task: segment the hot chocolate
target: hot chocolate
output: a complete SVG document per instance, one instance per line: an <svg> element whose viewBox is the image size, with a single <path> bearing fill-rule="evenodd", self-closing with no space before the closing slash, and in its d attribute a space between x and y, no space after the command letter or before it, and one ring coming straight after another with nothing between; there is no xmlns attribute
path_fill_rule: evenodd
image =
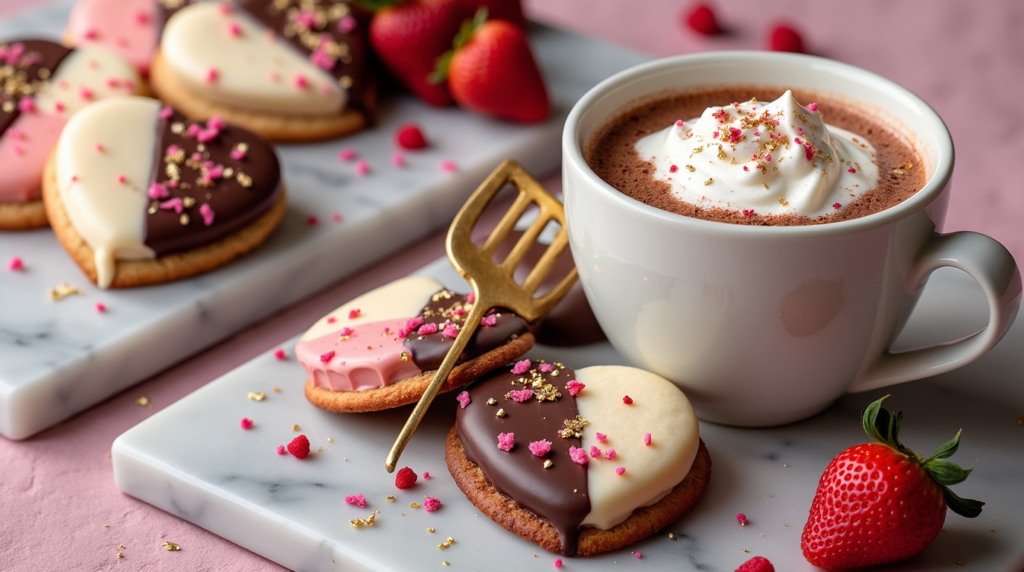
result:
<svg viewBox="0 0 1024 572"><path fill-rule="evenodd" d="M670 95L637 106L613 118L591 138L584 158L600 178L625 195L660 209L700 219L750 225L809 225L853 219L876 213L903 202L923 187L927 178L918 151L898 126L865 108L823 94L777 88L740 86Z"/></svg>

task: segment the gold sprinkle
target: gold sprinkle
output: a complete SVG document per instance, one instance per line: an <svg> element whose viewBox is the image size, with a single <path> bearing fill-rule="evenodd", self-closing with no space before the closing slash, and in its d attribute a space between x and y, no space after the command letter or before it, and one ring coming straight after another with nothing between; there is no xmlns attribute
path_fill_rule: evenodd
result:
<svg viewBox="0 0 1024 572"><path fill-rule="evenodd" d="M444 542L438 545L438 548L442 550L449 548L455 541L453 537L448 537Z"/></svg>
<svg viewBox="0 0 1024 572"><path fill-rule="evenodd" d="M552 467L553 466L553 462L549 459L547 460L545 460L543 464L543 468L547 469Z"/></svg>
<svg viewBox="0 0 1024 572"><path fill-rule="evenodd" d="M914 164L909 162L892 170L892 173L898 176L904 175L908 171L913 168Z"/></svg>
<svg viewBox="0 0 1024 572"><path fill-rule="evenodd" d="M51 70L44 68L42 68L38 70L37 74L39 78L44 80L49 78L51 74Z"/></svg>
<svg viewBox="0 0 1024 572"><path fill-rule="evenodd" d="M292 432L293 431L300 431L300 426L297 424L296 424L291 427Z"/></svg>
<svg viewBox="0 0 1024 572"><path fill-rule="evenodd" d="M704 182L704 186L708 186L708 185L712 184L713 180L714 179L710 178Z"/></svg>
<svg viewBox="0 0 1024 572"><path fill-rule="evenodd" d="M343 88L347 89L351 86L353 81L351 77L349 76L342 76L341 80L340 78L340 83Z"/></svg>
<svg viewBox="0 0 1024 572"><path fill-rule="evenodd" d="M155 214L158 210L158 205L157 203L153 203L148 209L148 214Z"/></svg>
<svg viewBox="0 0 1024 572"><path fill-rule="evenodd" d="M204 144L200 143L197 146L197 151L201 153L206 151L206 147Z"/></svg>
<svg viewBox="0 0 1024 572"><path fill-rule="evenodd" d="M122 544L120 544L116 547L119 549L126 549L126 547Z"/></svg>
<svg viewBox="0 0 1024 572"><path fill-rule="evenodd" d="M123 554L120 552L118 552L116 556L116 558L121 559L123 558Z"/></svg>
<svg viewBox="0 0 1024 572"><path fill-rule="evenodd" d="M327 438L327 442L332 443L333 443L333 438L329 438L331 437Z"/></svg>
<svg viewBox="0 0 1024 572"><path fill-rule="evenodd" d="M413 509L417 509L421 507L421 505L420 504L416 502L411 502L413 503L410 503L409 507Z"/></svg>
<svg viewBox="0 0 1024 572"><path fill-rule="evenodd" d="M692 165L688 164L684 167L690 172L695 172L695 168Z"/></svg>
<svg viewBox="0 0 1024 572"><path fill-rule="evenodd" d="M225 168L222 174L224 178L230 178L235 175L234 174L234 169L229 167Z"/></svg>
<svg viewBox="0 0 1024 572"><path fill-rule="evenodd" d="M182 226L185 226L189 224L190 220L190 218L188 214L183 213L180 217L179 221Z"/></svg>
<svg viewBox="0 0 1024 572"><path fill-rule="evenodd" d="M767 190L769 189L769 185L768 184L763 182L763 187Z"/></svg>
<svg viewBox="0 0 1024 572"><path fill-rule="evenodd" d="M84 293L75 286L70 284L65 281L63 281L55 287L48 290L49 298L53 301L58 301L72 295L84 295Z"/></svg>
<svg viewBox="0 0 1024 572"><path fill-rule="evenodd" d="M778 199L779 204L783 206L788 206L788 200L784 198L779 198L781 199Z"/></svg>
<svg viewBox="0 0 1024 572"><path fill-rule="evenodd" d="M788 464L785 464L784 462L783 466L784 468L788 468Z"/></svg>
<svg viewBox="0 0 1024 572"><path fill-rule="evenodd" d="M573 492L576 493L578 493L578 489L576 489L574 488Z"/></svg>
<svg viewBox="0 0 1024 572"><path fill-rule="evenodd" d="M746 549L743 549L742 552L745 553L749 553L750 551Z"/></svg>
<svg viewBox="0 0 1024 572"><path fill-rule="evenodd" d="M493 398L488 398L486 402L487 405L494 405L498 404L496 399L492 397ZM1022 419L1018 420L1019 424L1024 418L1021 418Z"/></svg>
<svg viewBox="0 0 1024 572"><path fill-rule="evenodd" d="M428 527L427 530L428 532L432 533L436 532L434 528L432 527Z"/></svg>
<svg viewBox="0 0 1024 572"><path fill-rule="evenodd" d="M406 352L401 352L400 356L400 360L403 361L409 361L409 354Z"/></svg>
<svg viewBox="0 0 1024 572"><path fill-rule="evenodd" d="M180 545L168 541L166 541L160 546L168 551L180 551L181 549Z"/></svg>
<svg viewBox="0 0 1024 572"><path fill-rule="evenodd" d="M103 524L104 529L105 528L109 528L109 524Z"/></svg>
<svg viewBox="0 0 1024 572"><path fill-rule="evenodd" d="M323 447L321 446L318 447L318 452L322 452L323 451Z"/></svg>
<svg viewBox="0 0 1024 572"><path fill-rule="evenodd" d="M395 502L396 498L394 496L388 495L390 496L386 496L385 499L388 503L392 503Z"/></svg>
<svg viewBox="0 0 1024 572"><path fill-rule="evenodd" d="M279 387L274 387L273 390L274 393L281 393L281 391ZM327 440L330 441L330 439Z"/></svg>
<svg viewBox="0 0 1024 572"><path fill-rule="evenodd" d="M262 392L249 392L247 397L251 400L256 401L261 401L265 399L265 393L261 391Z"/></svg>
<svg viewBox="0 0 1024 572"><path fill-rule="evenodd" d="M698 146L692 150L692 153L697 154L701 153L703 150L703 146Z"/></svg>
<svg viewBox="0 0 1024 572"><path fill-rule="evenodd" d="M496 412L496 416L500 418L502 418L506 416L506 413L504 409L502 408L501 408Z"/></svg>
<svg viewBox="0 0 1024 572"><path fill-rule="evenodd" d="M448 561L443 561L442 564L444 566L448 566L450 565Z"/></svg>
<svg viewBox="0 0 1024 572"><path fill-rule="evenodd" d="M727 157L726 152L725 154L724 150L720 144L718 147L718 152L717 157L722 160L726 159Z"/></svg>
<svg viewBox="0 0 1024 572"><path fill-rule="evenodd" d="M964 563L960 560L957 560L956 564L958 568L962 568L963 564Z"/></svg>
<svg viewBox="0 0 1024 572"><path fill-rule="evenodd" d="M8 101L3 103L2 108L2 109L5 113L9 113L13 112L14 108L14 104L13 101Z"/></svg>
<svg viewBox="0 0 1024 572"><path fill-rule="evenodd" d="M558 370L552 370L554 371L550 372L550 375L554 377L558 377L560 375Z"/></svg>
<svg viewBox="0 0 1024 572"><path fill-rule="evenodd" d="M241 142L236 145L236 149L241 152L246 152L250 149L249 148L248 144L244 142Z"/></svg>
<svg viewBox="0 0 1024 572"><path fill-rule="evenodd" d="M174 134L179 135L185 131L185 125L180 122L176 122L171 125L171 132Z"/></svg>
<svg viewBox="0 0 1024 572"><path fill-rule="evenodd" d="M251 187L253 182L252 178L248 175L242 172L238 172L236 175L236 179L241 186L245 188Z"/></svg>
<svg viewBox="0 0 1024 572"><path fill-rule="evenodd" d="M190 196L187 196L183 198L183 205L185 208L189 208L193 207L196 203L196 199Z"/></svg>
<svg viewBox="0 0 1024 572"><path fill-rule="evenodd" d="M576 415L575 419L567 419L563 420L563 426L564 428L558 431L560 437L564 439L573 438L582 438L583 434L583 428L590 423L580 415Z"/></svg>
<svg viewBox="0 0 1024 572"><path fill-rule="evenodd" d="M150 405L150 401L148 397L146 396L139 396L141 397L136 398L135 403L140 406L146 406Z"/></svg>
<svg viewBox="0 0 1024 572"><path fill-rule="evenodd" d="M376 517L379 513L379 510L373 510L370 516L366 518L360 519L351 519L349 521L353 528L359 528L365 526L374 526Z"/></svg>
<svg viewBox="0 0 1024 572"><path fill-rule="evenodd" d="M678 540L674 534L675 533L669 532L668 534L668 538L674 541L676 541Z"/></svg>

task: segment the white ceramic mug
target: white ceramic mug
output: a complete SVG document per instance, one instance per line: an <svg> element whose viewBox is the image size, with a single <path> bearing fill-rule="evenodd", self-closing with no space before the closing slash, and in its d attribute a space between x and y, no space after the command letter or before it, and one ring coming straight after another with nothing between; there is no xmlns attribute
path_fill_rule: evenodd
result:
<svg viewBox="0 0 1024 572"><path fill-rule="evenodd" d="M850 65L811 56L765 52L720 52L672 57L637 66L607 79L583 96L570 113L563 132L563 187L570 243L586 296L610 341L631 363L671 379L685 390L701 419L740 426L766 426L798 421L821 411L846 392L863 391L943 373L970 363L991 349L1010 327L1021 301L1021 275L1010 253L994 239L972 232L940 234L948 203L955 154L949 132L938 115L917 96L887 79ZM658 209L625 196L600 179L585 163L582 152L594 131L641 99L672 90L738 84L795 87L836 94L866 104L899 121L917 137L928 175L925 187L895 207L862 218L814 226L745 226L695 219ZM946 265L966 271L982 286L990 306L989 324L982 332L958 341L903 353L889 352L890 343L909 315L929 273Z"/></svg>

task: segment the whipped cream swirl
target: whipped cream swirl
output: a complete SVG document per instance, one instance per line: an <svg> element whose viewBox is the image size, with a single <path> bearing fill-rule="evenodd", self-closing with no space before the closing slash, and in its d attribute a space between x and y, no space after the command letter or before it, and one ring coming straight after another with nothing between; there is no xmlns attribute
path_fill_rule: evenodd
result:
<svg viewBox="0 0 1024 572"><path fill-rule="evenodd" d="M753 99L747 102L707 108L700 117L677 123L638 140L634 147L641 158L655 165L654 179L670 183L676 198L703 207L738 211L745 216L766 215L801 215L813 218L839 211L863 193L876 187L879 169L874 160L874 148L862 137L824 122L816 104L802 107L789 90L770 104Z"/></svg>

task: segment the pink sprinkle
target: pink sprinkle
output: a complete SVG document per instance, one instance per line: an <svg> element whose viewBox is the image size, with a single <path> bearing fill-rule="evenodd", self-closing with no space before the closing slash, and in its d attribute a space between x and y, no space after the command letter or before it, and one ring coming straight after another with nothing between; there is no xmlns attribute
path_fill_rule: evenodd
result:
<svg viewBox="0 0 1024 572"><path fill-rule="evenodd" d="M719 137L719 133L720 132L716 131L712 134L714 139L717 139Z"/></svg>
<svg viewBox="0 0 1024 572"><path fill-rule="evenodd" d="M343 218L341 213L333 213L332 216L332 221L336 223L338 223L342 222Z"/></svg>
<svg viewBox="0 0 1024 572"><path fill-rule="evenodd" d="M330 70L336 65L336 60L320 47L316 49L310 56L310 60L319 67L325 70ZM330 86L326 84L322 87L326 88L326 92L330 91Z"/></svg>
<svg viewBox="0 0 1024 572"><path fill-rule="evenodd" d="M95 30L91 29L87 29L83 34L83 38L85 39L92 40L97 38L98 34Z"/></svg>
<svg viewBox="0 0 1024 572"><path fill-rule="evenodd" d="M616 474L621 476L621 475L625 473L626 470L625 467L619 467L615 469Z"/></svg>
<svg viewBox="0 0 1024 572"><path fill-rule="evenodd" d="M133 80L125 79L123 83L126 90L130 92L134 92L135 88L135 84Z"/></svg>
<svg viewBox="0 0 1024 572"><path fill-rule="evenodd" d="M397 151L392 158L392 164L397 167L402 167L405 163L405 159L403 154Z"/></svg>
<svg viewBox="0 0 1024 572"><path fill-rule="evenodd" d="M338 21L337 28L341 33L345 34L350 32L356 27L357 23L354 17L350 16L346 16Z"/></svg>
<svg viewBox="0 0 1024 572"><path fill-rule="evenodd" d="M552 443L547 440L541 440L529 443L529 449L532 454L539 457L546 455L550 451Z"/></svg>
<svg viewBox="0 0 1024 572"><path fill-rule="evenodd" d="M125 184L126 180L126 178L124 174L119 174L116 179L116 182L120 184Z"/></svg>
<svg viewBox="0 0 1024 572"><path fill-rule="evenodd" d="M768 162L772 161L770 153L765 155L765 160Z"/></svg>
<svg viewBox="0 0 1024 572"><path fill-rule="evenodd" d="M524 389L520 390L512 391L509 394L513 401L520 403L524 402L530 399L534 396L534 392L530 389Z"/></svg>
<svg viewBox="0 0 1024 572"><path fill-rule="evenodd" d="M835 210L839 210L841 208L841 204L837 202L835 204L834 202L832 206Z"/></svg>
<svg viewBox="0 0 1024 572"><path fill-rule="evenodd" d="M457 164L452 160L442 160L439 165L441 170L447 172L453 172L457 170Z"/></svg>
<svg viewBox="0 0 1024 572"><path fill-rule="evenodd" d="M277 453L280 455L284 455L287 453L286 449L284 445L279 445L277 448Z"/></svg>
<svg viewBox="0 0 1024 572"><path fill-rule="evenodd" d="M631 398L627 395L626 394L623 398L623 403L627 405L631 405L633 403L633 399Z"/></svg>
<svg viewBox="0 0 1024 572"><path fill-rule="evenodd" d="M460 408L464 408L470 404L471 400L470 395L469 397L468 391L462 391L456 398L460 404Z"/></svg>
<svg viewBox="0 0 1024 572"><path fill-rule="evenodd" d="M173 155L180 151L181 150L177 145L173 144L168 147L166 151L166 155Z"/></svg>
<svg viewBox="0 0 1024 572"><path fill-rule="evenodd" d="M174 210L178 214L182 214L184 206L182 199L176 197L160 203L160 209L165 210Z"/></svg>
<svg viewBox="0 0 1024 572"><path fill-rule="evenodd" d="M421 316L417 316L406 321L406 327L410 329L414 329L424 324L424 320Z"/></svg>
<svg viewBox="0 0 1024 572"><path fill-rule="evenodd" d="M425 471L422 476L424 480L430 480L430 473L427 471Z"/></svg>
<svg viewBox="0 0 1024 572"><path fill-rule="evenodd" d="M749 522L745 514L741 512L742 513L737 513L735 518L736 518L737 523L741 525L741 526L745 526L750 523Z"/></svg>
<svg viewBox="0 0 1024 572"><path fill-rule="evenodd" d="M497 447L502 450L508 452L513 448L514 444L514 433L499 433L497 440Z"/></svg>
<svg viewBox="0 0 1024 572"><path fill-rule="evenodd" d="M452 310L453 314L457 316L461 316L465 314L466 313L464 308L454 308L456 309Z"/></svg>
<svg viewBox="0 0 1024 572"><path fill-rule="evenodd" d="M224 2L226 3L222 3L218 6L219 12L223 15L229 15L233 12L233 8L230 3Z"/></svg>
<svg viewBox="0 0 1024 572"><path fill-rule="evenodd" d="M646 433L643 439L645 446L650 446L651 444L651 433Z"/></svg>
<svg viewBox="0 0 1024 572"><path fill-rule="evenodd" d="M810 111L817 111L818 109L818 104L816 103L811 103L806 106L806 108Z"/></svg>
<svg viewBox="0 0 1024 572"><path fill-rule="evenodd" d="M744 171L749 171L748 166L744 165L743 168Z"/></svg>
<svg viewBox="0 0 1024 572"><path fill-rule="evenodd" d="M319 222L318 218L314 215L309 215L307 218L307 225L310 226L316 226L320 223Z"/></svg>
<svg viewBox="0 0 1024 572"><path fill-rule="evenodd" d="M237 37L241 35L242 31L241 27L236 22L232 22L228 24L227 31L229 36L233 37Z"/></svg>
<svg viewBox="0 0 1024 572"><path fill-rule="evenodd" d="M640 551L636 551L638 552L635 552L635 557L638 559L642 559L643 557L642 553ZM622 468L623 470L624 473L624 468ZM622 473L617 473L620 474Z"/></svg>
<svg viewBox="0 0 1024 572"><path fill-rule="evenodd" d="M345 148L339 152L338 156L339 160L344 161L350 161L354 159L357 155L356 151L352 148Z"/></svg>
<svg viewBox="0 0 1024 572"><path fill-rule="evenodd" d="M159 117L162 119L168 119L172 117L173 113L173 109L168 106L163 106L159 112Z"/></svg>
<svg viewBox="0 0 1024 572"><path fill-rule="evenodd" d="M212 83L216 82L219 76L219 71L215 68L210 68L207 72L205 79L206 83Z"/></svg>
<svg viewBox="0 0 1024 572"><path fill-rule="evenodd" d="M348 504L356 505L360 508L366 508L366 500L364 494L360 493L356 495L349 495L344 498L344 501Z"/></svg>
<svg viewBox="0 0 1024 572"><path fill-rule="evenodd" d="M442 333L442 339L455 339L458 335L459 330L455 324L448 321L444 326Z"/></svg>
<svg viewBox="0 0 1024 572"><path fill-rule="evenodd" d="M233 148L230 153L230 157L235 160L239 161L245 158L247 152L239 148Z"/></svg>
<svg viewBox="0 0 1024 572"><path fill-rule="evenodd" d="M244 430L248 430L252 428L254 423L252 419L246 418L242 418L240 422L240 427Z"/></svg>
<svg viewBox="0 0 1024 572"><path fill-rule="evenodd" d="M591 457L599 459L602 457L602 451L598 448L595 446L591 446L589 453Z"/></svg>
<svg viewBox="0 0 1024 572"><path fill-rule="evenodd" d="M300 89L304 89L309 86L309 82L305 75L301 74L296 74L293 81L295 86Z"/></svg>
<svg viewBox="0 0 1024 572"><path fill-rule="evenodd" d="M28 113L35 112L36 110L34 99L30 97L25 97L19 101L18 108L23 113Z"/></svg>
<svg viewBox="0 0 1024 572"><path fill-rule="evenodd" d="M855 173L857 172L855 168L851 167L848 170L849 173Z"/></svg>
<svg viewBox="0 0 1024 572"><path fill-rule="evenodd" d="M280 361L284 361L286 359L286 355L284 350L279 348L275 350L274 355L276 359Z"/></svg>
<svg viewBox="0 0 1024 572"><path fill-rule="evenodd" d="M351 310L350 311L348 315L349 320L354 319L355 319L361 316L361 309L356 308Z"/></svg>
<svg viewBox="0 0 1024 572"><path fill-rule="evenodd" d="M355 170L358 175L367 175L370 170L368 163L365 159L361 159L356 162L355 166Z"/></svg>
<svg viewBox="0 0 1024 572"><path fill-rule="evenodd" d="M598 431L595 435L596 439L599 443L603 444L607 443L607 435L599 432Z"/></svg>
<svg viewBox="0 0 1024 572"><path fill-rule="evenodd" d="M475 293L472 292L467 295L467 303L471 304L475 303Z"/></svg>
<svg viewBox="0 0 1024 572"><path fill-rule="evenodd" d="M336 354L335 350L331 350L319 356L319 361L324 364L330 362Z"/></svg>
<svg viewBox="0 0 1024 572"><path fill-rule="evenodd" d="M14 145L14 150L16 155L22 155L24 152L23 146L19 145Z"/></svg>
<svg viewBox="0 0 1024 572"><path fill-rule="evenodd" d="M196 137L201 132L202 128L197 124L190 124L187 130L188 137ZM201 155L197 152L193 154L193 160L197 161L201 160Z"/></svg>
<svg viewBox="0 0 1024 572"><path fill-rule="evenodd" d="M21 257L17 256L12 256L9 262L8 267L9 271L13 271L18 272L24 270L24 263Z"/></svg>
<svg viewBox="0 0 1024 572"><path fill-rule="evenodd" d="M201 143L205 143L209 142L213 140L219 135L219 131L215 129L207 128L199 131L196 136L197 140Z"/></svg>
<svg viewBox="0 0 1024 572"><path fill-rule="evenodd" d="M562 559L555 559L553 564L554 568L561 568L562 566Z"/></svg>
<svg viewBox="0 0 1024 572"><path fill-rule="evenodd" d="M674 164L670 166L669 171L670 173L674 173L677 172L678 168L676 164L675 166Z"/></svg>
<svg viewBox="0 0 1024 572"><path fill-rule="evenodd" d="M140 12L136 13L135 17L135 21L140 25L144 25L149 23L150 19L148 14L140 11Z"/></svg>
<svg viewBox="0 0 1024 572"><path fill-rule="evenodd" d="M537 368L540 372L545 373L549 373L554 370L554 366L549 363L540 363Z"/></svg>
<svg viewBox="0 0 1024 572"><path fill-rule="evenodd" d="M298 13L296 17L296 23L304 27L308 30L314 29L316 23L316 19L315 14L311 11L303 11Z"/></svg>
<svg viewBox="0 0 1024 572"><path fill-rule="evenodd" d="M100 302L98 302L94 305L95 309L98 313L104 313L108 310L104 303Z"/></svg>
<svg viewBox="0 0 1024 572"><path fill-rule="evenodd" d="M442 504L440 500L436 498L432 497L427 497L424 501L423 505L426 512L432 512L436 511L441 508Z"/></svg>
<svg viewBox="0 0 1024 572"><path fill-rule="evenodd" d="M613 449L608 449L605 453L605 459L607 460L611 460L615 458L616 456L616 451Z"/></svg>
<svg viewBox="0 0 1024 572"><path fill-rule="evenodd" d="M337 321L336 317L332 316L331 316L327 318L326 322L330 324L333 323L334 323Z"/></svg>
<svg viewBox="0 0 1024 572"><path fill-rule="evenodd" d="M812 161L815 153L813 147L809 142L805 146L805 156L808 161Z"/></svg>
<svg viewBox="0 0 1024 572"><path fill-rule="evenodd" d="M795 143L799 145L802 145L801 141L799 137L795 137L794 140Z"/></svg>
<svg viewBox="0 0 1024 572"><path fill-rule="evenodd" d="M207 127L211 129L222 130L225 126L223 119L217 115L213 115L207 122Z"/></svg>
<svg viewBox="0 0 1024 572"><path fill-rule="evenodd" d="M496 323L497 316L492 314L481 319L481 324L485 327L493 327Z"/></svg>
<svg viewBox="0 0 1024 572"><path fill-rule="evenodd" d="M80 91L80 96L82 99L89 100L93 99L94 95L92 91L88 89L83 87Z"/></svg>
<svg viewBox="0 0 1024 572"><path fill-rule="evenodd" d="M580 465L587 465L588 461L586 453L582 448L571 446L569 452L571 459L575 462Z"/></svg>
<svg viewBox="0 0 1024 572"><path fill-rule="evenodd" d="M516 362L511 371L511 373L517 375L525 373L530 370L531 365L531 361L528 359L527 359Z"/></svg>
<svg viewBox="0 0 1024 572"><path fill-rule="evenodd" d="M675 122L675 126L678 127L683 127L684 123L682 120L678 120Z"/></svg>
<svg viewBox="0 0 1024 572"><path fill-rule="evenodd" d="M579 382L575 380L570 380L567 384L566 388L571 396L575 397L585 388L585 384Z"/></svg>
<svg viewBox="0 0 1024 572"><path fill-rule="evenodd" d="M433 323L428 323L421 326L417 331L417 335L427 335L436 333L438 330L437 324Z"/></svg>
<svg viewBox="0 0 1024 572"><path fill-rule="evenodd" d="M742 136L742 131L739 129L730 127L729 129L730 133L729 140L730 143L735 143L739 142Z"/></svg>
<svg viewBox="0 0 1024 572"><path fill-rule="evenodd" d="M205 226L209 226L213 223L215 218L215 214L211 207L206 202L200 206L199 212L202 217Z"/></svg>
<svg viewBox="0 0 1024 572"><path fill-rule="evenodd" d="M743 216L748 217L755 216L755 211L752 209L743 209L742 212Z"/></svg>
<svg viewBox="0 0 1024 572"><path fill-rule="evenodd" d="M95 146L96 151L101 153L105 151L105 147L100 143L97 143Z"/></svg>
<svg viewBox="0 0 1024 572"><path fill-rule="evenodd" d="M353 333L354 329L347 327L343 327L339 332L340 337L341 336L349 336Z"/></svg>

